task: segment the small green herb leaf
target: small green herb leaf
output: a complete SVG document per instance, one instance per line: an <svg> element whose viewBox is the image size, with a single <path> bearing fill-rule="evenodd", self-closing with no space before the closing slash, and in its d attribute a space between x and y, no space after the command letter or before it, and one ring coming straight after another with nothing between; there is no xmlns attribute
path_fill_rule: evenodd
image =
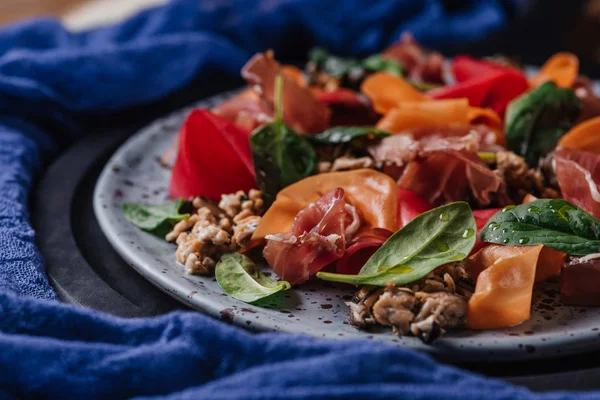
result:
<svg viewBox="0 0 600 400"><path fill-rule="evenodd" d="M539 199L532 202L516 206L508 206L493 216L481 232L480 237L482 241L508 245L537 245L542 244L559 251L574 255L585 255L600 252L600 221L585 211L564 200Z"/></svg>
<svg viewBox="0 0 600 400"><path fill-rule="evenodd" d="M366 69L372 71L388 72L394 75L401 76L403 75L403 66L396 61L382 58L378 53L377 55L373 55L363 60L361 64Z"/></svg>
<svg viewBox="0 0 600 400"><path fill-rule="evenodd" d="M580 114L581 106L580 101L570 88L558 88L554 82L547 82L535 89L520 96L508 105L506 116L506 136L508 148L526 159L529 165L537 165L539 158L555 147L560 137L570 129Z"/></svg>
<svg viewBox="0 0 600 400"><path fill-rule="evenodd" d="M316 47L312 49L309 55L309 61L313 63L317 69L326 73L332 77L338 79L343 78L352 73L360 73L361 64L357 59L351 58L344 58L332 55L323 48Z"/></svg>
<svg viewBox="0 0 600 400"><path fill-rule="evenodd" d="M317 134L308 137L311 142L319 144L338 144L357 143L356 139L362 139L359 141L367 143L371 140L382 138L391 135L387 132L378 130L372 127L362 127L342 126L338 126Z"/></svg>
<svg viewBox="0 0 600 400"><path fill-rule="evenodd" d="M186 203L182 198L167 204L158 205L135 203L123 203L123 211L124 217L131 223L143 230L151 233L164 239L167 234L172 228L175 223L189 217L191 214L181 214L180 210Z"/></svg>
<svg viewBox="0 0 600 400"><path fill-rule="evenodd" d="M476 224L471 210L468 204L464 202L457 202L436 208L417 217L404 227L393 235L374 253L361 270L358 275L349 275L319 272L316 276L321 279L360 285L364 284L382 286L389 282L399 285L404 285L419 280L439 266L450 262L464 259L471 252L476 240Z"/></svg>
<svg viewBox="0 0 600 400"><path fill-rule="evenodd" d="M260 272L254 263L245 255L238 253L229 253L222 256L215 269L215 276L218 283L225 293L236 299L249 303L255 302L269 296L275 293L289 289L291 286L287 281L273 281Z"/></svg>

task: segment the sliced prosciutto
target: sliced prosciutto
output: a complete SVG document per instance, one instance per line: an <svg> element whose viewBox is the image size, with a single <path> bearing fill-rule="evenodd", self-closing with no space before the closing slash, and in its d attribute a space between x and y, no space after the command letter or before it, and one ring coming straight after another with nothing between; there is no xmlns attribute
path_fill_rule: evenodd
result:
<svg viewBox="0 0 600 400"><path fill-rule="evenodd" d="M329 264L343 256L347 244L358 230L361 224L361 220L355 207L346 202L344 189L336 188L328 192L316 201L310 204L298 213L289 232L266 235L267 242L262 255L280 278L292 284L298 284L307 280L311 276Z"/></svg>
<svg viewBox="0 0 600 400"><path fill-rule="evenodd" d="M221 103L212 110L214 114L218 115L234 123L251 131L260 126L273 120L273 112L270 106L253 91L249 89L234 97Z"/></svg>
<svg viewBox="0 0 600 400"><path fill-rule="evenodd" d="M377 250L393 233L387 229L379 228L369 228L362 231L350 241L344 255L336 264L336 272L343 274L357 274L367 261Z"/></svg>
<svg viewBox="0 0 600 400"><path fill-rule="evenodd" d="M554 158L554 167L556 176L564 199L576 205L595 216L596 218L600 218L600 191L598 185L600 181L600 155L587 151L567 149L562 148L556 151Z"/></svg>
<svg viewBox="0 0 600 400"><path fill-rule="evenodd" d="M375 162L383 167L384 172L396 179L400 177L406 165L417 158L421 152L445 149L466 150L471 152L484 151L491 151L496 149L493 132L482 126L475 127L467 125L448 125L444 126L408 130L404 133L389 136L384 138L380 142L369 147L368 151Z"/></svg>
<svg viewBox="0 0 600 400"><path fill-rule="evenodd" d="M462 136L447 135L460 131L455 128L450 130L431 131L431 135L425 136L419 141L413 140L411 133L394 135L385 138L379 143L369 148L369 152L377 164L381 165L386 173L397 179L399 187L411 191L428 204L439 205L454 201L465 200L471 195L481 207L491 203L493 194L501 190L502 180L477 156L477 152L488 146L483 138L487 131L472 129L469 134Z"/></svg>
<svg viewBox="0 0 600 400"><path fill-rule="evenodd" d="M424 151L419 154L419 158L411 162L406 168L398 183L399 187L411 190L424 200L433 205L439 205L455 201L465 200L472 196L477 203L482 206L490 204L494 194L501 190L502 180L473 152L453 150L441 150Z"/></svg>
<svg viewBox="0 0 600 400"><path fill-rule="evenodd" d="M404 34L399 42L394 44L383 52L382 57L386 59L391 59L400 63L406 70L405 72L409 79L419 82L436 83L443 83L442 68L444 58L439 52L429 52L422 48L410 34Z"/></svg>
<svg viewBox="0 0 600 400"><path fill-rule="evenodd" d="M297 79L284 72L284 68L274 59L272 52L255 54L243 68L241 74L257 93L262 98L271 106L274 102L275 78L281 74L284 80L282 98L283 120L295 131L301 133L314 133L328 129L331 112L326 105L316 100L310 89L300 85Z"/></svg>

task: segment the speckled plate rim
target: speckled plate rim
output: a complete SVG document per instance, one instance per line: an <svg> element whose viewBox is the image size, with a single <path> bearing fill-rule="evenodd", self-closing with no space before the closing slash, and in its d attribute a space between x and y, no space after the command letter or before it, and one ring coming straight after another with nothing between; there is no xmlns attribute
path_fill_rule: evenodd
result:
<svg viewBox="0 0 600 400"><path fill-rule="evenodd" d="M402 345L456 361L484 361L529 359L560 356L581 353L595 349L600 349L600 312L594 320L594 327L587 325L584 329L570 330L566 329L558 334L516 334L507 342L506 335L513 336L513 328L480 332L464 331L449 334L432 345L424 345L415 338L402 338L398 340L356 330L356 334L343 337L329 336L328 339L382 339L389 344ZM111 221L111 214L103 207L101 194L113 178L109 168L126 152L137 147L159 126L175 134L186 115L194 107L188 107L152 123L128 139L113 155L106 165L97 182L94 194L94 210L100 226L110 243L129 265L159 289L192 308L199 310L218 318L223 318L223 305L218 297L188 295L189 289L182 281L166 280L159 269L146 265L140 258L139 250L119 237L119 227ZM268 320L258 320L251 326L247 326L233 317L233 322L252 331L272 331L296 333L307 333L295 327L279 326ZM199 102L196 106L208 107L238 92L234 91L221 94ZM476 335L498 334L498 340L485 339L485 346L477 340ZM239 306L260 313L262 308L239 302ZM318 332L307 332L315 336L321 336ZM139 230L138 235L150 235ZM330 325L328 330L335 329L335 325Z"/></svg>

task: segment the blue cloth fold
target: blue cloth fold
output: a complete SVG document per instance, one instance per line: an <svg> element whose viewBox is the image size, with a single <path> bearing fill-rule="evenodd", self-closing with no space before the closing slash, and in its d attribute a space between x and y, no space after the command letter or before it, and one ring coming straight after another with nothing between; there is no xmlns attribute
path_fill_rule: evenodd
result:
<svg viewBox="0 0 600 400"><path fill-rule="evenodd" d="M195 79L211 82L215 79L237 79L240 68L253 52L271 48L282 58L300 57L316 43L337 53L359 55L373 53L397 39L402 32L411 31L422 43L439 48L479 39L502 28L517 1L472 1L450 12L441 0L344 1L302 0L267 1L247 0L212 1L176 0L163 7L147 11L119 25L81 33L69 33L55 20L43 19L11 26L0 31L0 398L103 398L120 399L141 397L232 399L413 398L567 399L574 397L564 393L541 395L439 364L423 354L368 341L330 342L307 337L272 334L253 335L194 312L179 312L152 319L125 320L59 303L46 278L27 213L27 198L36 174L61 147L85 135L87 114L111 116L114 112L160 99Z"/></svg>

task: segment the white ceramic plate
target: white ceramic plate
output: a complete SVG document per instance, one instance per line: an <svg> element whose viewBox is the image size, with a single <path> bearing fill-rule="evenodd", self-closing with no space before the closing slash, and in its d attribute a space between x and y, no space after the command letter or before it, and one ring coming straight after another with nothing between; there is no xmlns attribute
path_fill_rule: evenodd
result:
<svg viewBox="0 0 600 400"><path fill-rule="evenodd" d="M344 302L351 299L354 289L350 285L334 284L317 280L306 283L275 298L265 307L249 305L227 296L212 277L191 276L185 273L184 267L175 261L175 246L138 229L125 220L121 211L123 203L127 201L161 203L168 201L167 191L170 171L159 164L158 158L172 142L190 107L155 122L132 137L120 147L106 165L96 185L94 197L94 209L102 229L118 253L136 270L156 286L189 306L248 329L256 331L273 331L303 333L330 339L371 339L425 351L454 360L487 360L547 357L600 349L600 308L569 307L561 305L557 282L546 284L535 292L531 319L516 327L497 330L451 332L431 345L424 345L418 338L393 336L389 329L366 332L355 329L347 323L348 308ZM231 95L226 93L203 101L197 106L209 108Z"/></svg>

